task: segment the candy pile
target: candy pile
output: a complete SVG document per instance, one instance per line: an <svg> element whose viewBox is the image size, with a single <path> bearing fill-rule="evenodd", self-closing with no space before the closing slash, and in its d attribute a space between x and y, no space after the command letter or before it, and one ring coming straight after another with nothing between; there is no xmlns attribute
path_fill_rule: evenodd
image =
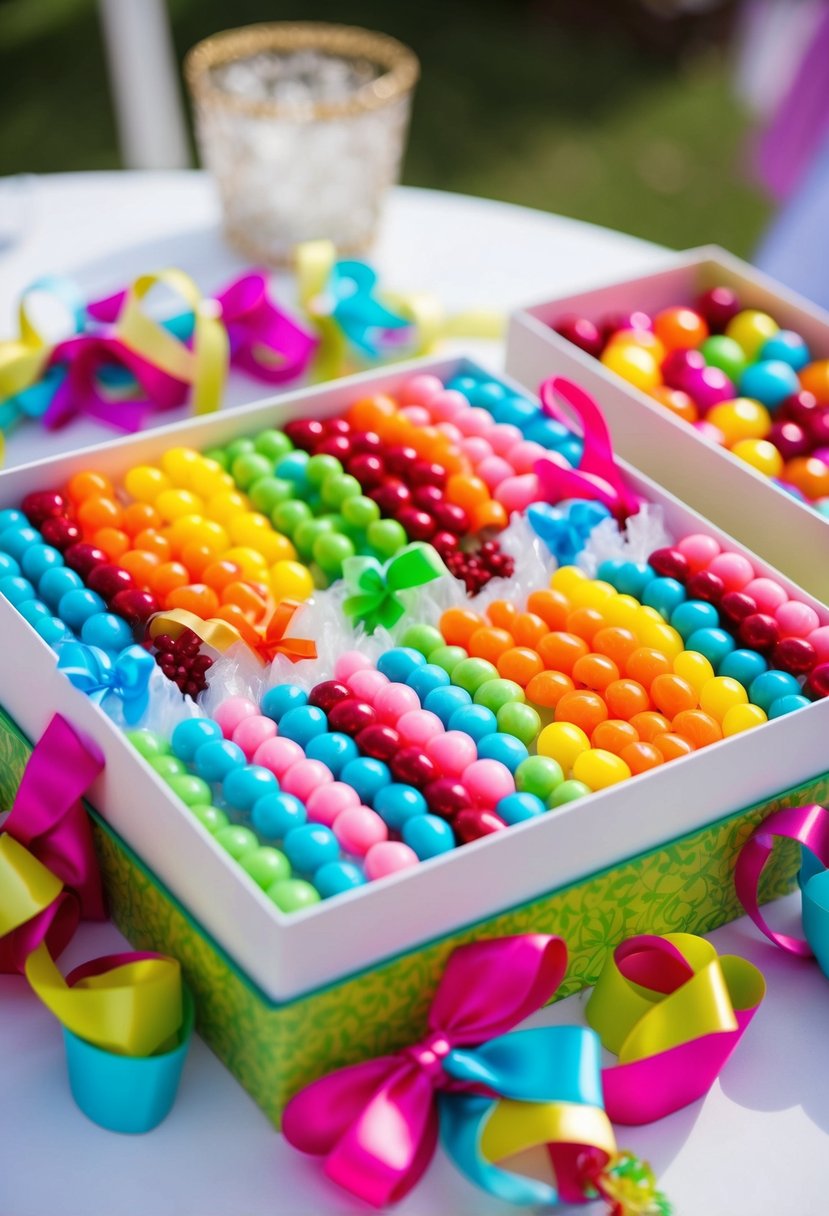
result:
<svg viewBox="0 0 829 1216"><path fill-rule="evenodd" d="M482 375L463 374L445 384L430 374L412 377L395 393L363 397L338 418L301 419L204 453L181 447L166 451L157 466L133 466L118 485L95 469L78 472L63 488L31 492L17 510L0 511L0 591L59 653L69 642L73 665L84 646L105 665L139 642L155 653L157 681L174 692L181 710L162 729L152 713L127 719L131 741L170 789L282 912L291 913L538 816L829 696L829 628L816 613L708 535L687 535L636 560L609 507L593 500L587 475L581 500L530 503L525 512L555 557L544 567L500 547L516 503L542 491L541 458L569 474L590 451L555 417ZM384 580L409 587L399 565L413 560L445 590L384 617L351 606L388 593ZM257 653L258 691L240 692L219 660L232 643ZM268 668L293 612L338 636L293 639L281 649L296 666ZM380 622L395 632L355 650ZM370 575L367 585L351 586L355 561ZM594 529L606 533L591 558ZM616 539L616 556L608 556L608 530Z"/></svg>
<svg viewBox="0 0 829 1216"><path fill-rule="evenodd" d="M782 329L768 313L744 307L734 290L720 285L702 294L691 308L683 305L666 308L651 316L640 310L606 317L595 323L583 317L561 317L552 326L558 333L653 398L708 439L723 446L823 514L829 516L829 358L815 359L803 338L794 331Z"/></svg>

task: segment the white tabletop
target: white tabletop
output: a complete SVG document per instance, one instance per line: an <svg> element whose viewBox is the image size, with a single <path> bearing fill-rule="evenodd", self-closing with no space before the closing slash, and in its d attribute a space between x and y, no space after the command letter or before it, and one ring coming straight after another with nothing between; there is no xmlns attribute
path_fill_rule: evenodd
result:
<svg viewBox="0 0 829 1216"><path fill-rule="evenodd" d="M19 978L0 976L0 1214L6 1216L236 1216L356 1216L369 1210L330 1187L316 1162L292 1152L228 1072L199 1040L195 1040L174 1112L153 1134L134 1138L107 1133L87 1121L74 1106L66 1085L61 1036L56 1022ZM720 951L739 953L761 966L769 984L769 995L719 1082L702 1102L647 1128L618 1129L619 1142L651 1161L679 1216L815 1216L826 1211L826 1134L829 1129L826 1032L829 986L814 963L790 959L766 943L743 919L710 935ZM664 256L650 245L591 226L506 205L427 191L399 190L393 195L373 259L390 288L431 290L449 307L486 306L506 309L642 269ZM17 294L41 273L69 273L90 293L112 289L140 272L175 264L192 274L206 291L217 287L242 266L220 241L215 203L205 178L195 173L73 175L31 179L20 240L0 249L0 333L8 333ZM401 1216L505 1216L513 1210L467 1185L439 1152L425 1180L397 1209ZM34 430L10 444L9 459L15 462L107 437L101 428L83 426L53 438ZM61 961L68 968L91 957L125 948L113 926L83 925ZM534 1024L582 1021L583 994L559 1003L535 1017ZM236 381L230 399L235 404L264 395L251 381ZM793 923L798 903L793 896L771 914ZM503 352L477 344L473 353L500 367Z"/></svg>

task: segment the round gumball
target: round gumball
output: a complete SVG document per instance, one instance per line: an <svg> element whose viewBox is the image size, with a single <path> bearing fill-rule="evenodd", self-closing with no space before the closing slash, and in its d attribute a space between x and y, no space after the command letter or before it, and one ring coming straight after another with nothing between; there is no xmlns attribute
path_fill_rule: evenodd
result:
<svg viewBox="0 0 829 1216"><path fill-rule="evenodd" d="M616 342L607 347L600 358L606 367L636 387L646 392L650 392L661 383L662 378L658 362L649 350L630 342Z"/></svg>
<svg viewBox="0 0 829 1216"><path fill-rule="evenodd" d="M773 443L764 439L741 439L730 448L733 454L759 472L768 477L780 477L784 469L783 458ZM829 486L829 476L826 484ZM791 480L786 473L787 479Z"/></svg>
<svg viewBox="0 0 829 1216"><path fill-rule="evenodd" d="M742 348L734 339L718 334L708 338L700 347L700 352L703 356L708 366L717 368L724 372L732 382L738 382L747 365L747 360Z"/></svg>
<svg viewBox="0 0 829 1216"><path fill-rule="evenodd" d="M740 392L745 397L758 400L771 410L777 409L786 399L799 390L800 384L797 374L789 364L779 359L753 363L747 367L740 378L739 384Z"/></svg>
<svg viewBox="0 0 829 1216"><path fill-rule="evenodd" d="M654 332L667 351L684 350L698 347L708 337L708 325L702 316L694 310L683 306L667 308L656 314L653 321Z"/></svg>
<svg viewBox="0 0 829 1216"><path fill-rule="evenodd" d="M664 385L658 385L649 392L652 397L673 414L687 423L695 423L699 417L698 410L693 398L685 391Z"/></svg>
<svg viewBox="0 0 829 1216"><path fill-rule="evenodd" d="M760 402L743 397L716 403L707 416L707 420L717 427L724 435L726 444L730 446L742 439L762 439L768 436L772 426L772 419L767 409Z"/></svg>
<svg viewBox="0 0 829 1216"><path fill-rule="evenodd" d="M799 382L802 389L813 394L820 406L829 406L829 358L808 364L800 370Z"/></svg>
<svg viewBox="0 0 829 1216"><path fill-rule="evenodd" d="M730 288L722 285L718 285L701 294L696 301L696 309L705 319L711 332L717 334L722 333L728 324L740 311L741 307L738 295Z"/></svg>
<svg viewBox="0 0 829 1216"><path fill-rule="evenodd" d="M747 359L755 360L764 343L778 332L779 326L768 314L755 310L743 310L732 318L727 325L725 331L726 335L731 338L742 348Z"/></svg>

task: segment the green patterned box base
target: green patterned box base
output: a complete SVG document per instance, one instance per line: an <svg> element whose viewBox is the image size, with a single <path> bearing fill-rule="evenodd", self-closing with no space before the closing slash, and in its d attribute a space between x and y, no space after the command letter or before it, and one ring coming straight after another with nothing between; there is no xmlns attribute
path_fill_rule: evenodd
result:
<svg viewBox="0 0 829 1216"><path fill-rule="evenodd" d="M422 1033L429 1002L448 955L455 946L475 939L527 932L559 933L569 945L569 968L557 999L594 983L609 951L630 934L682 931L704 933L742 914L731 881L736 854L756 824L775 808L829 800L829 772L765 802L722 818L702 829L330 985L281 1005L268 1000L102 820L93 813L96 843L114 921L135 948L161 951L178 958L196 999L198 1029L205 1040L277 1126L286 1100L302 1085L333 1068L402 1047ZM0 807L10 807L31 747L11 721L0 712ZM784 842L777 850L761 881L761 898L767 900L791 890L798 862L797 847Z"/></svg>

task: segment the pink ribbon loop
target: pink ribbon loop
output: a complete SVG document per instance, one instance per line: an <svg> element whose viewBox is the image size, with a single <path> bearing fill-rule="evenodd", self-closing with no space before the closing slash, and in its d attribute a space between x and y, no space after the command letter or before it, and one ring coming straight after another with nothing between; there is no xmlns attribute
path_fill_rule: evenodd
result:
<svg viewBox="0 0 829 1216"><path fill-rule="evenodd" d="M282 383L298 377L308 365L319 340L298 324L285 312L272 303L269 297L267 277L263 272L255 271L241 277L230 284L216 296L230 341L231 362L253 377L271 383Z"/></svg>
<svg viewBox="0 0 829 1216"><path fill-rule="evenodd" d="M524 936L474 943L461 947L451 954L429 1011L426 1037L419 1043L392 1054L347 1067L317 1080L293 1097L284 1111L282 1130L290 1144L302 1151L325 1157L325 1172L332 1180L376 1206L386 1206L403 1196L416 1184L433 1155L438 1135L437 1091L470 1092L469 1084L451 1079L440 1063L454 1046L472 1047L506 1033L552 998L566 970L566 947L561 939L539 935Z"/></svg>
<svg viewBox="0 0 829 1216"><path fill-rule="evenodd" d="M553 504L573 498L593 499L608 507L621 522L628 516L638 512L642 501L629 488L617 466L609 430L597 402L580 386L564 377L554 376L544 382L539 391L542 409L546 415L572 429L574 414L583 438L583 452L578 469L567 468L551 457L540 458L533 466L546 500ZM559 399L567 405L567 411L559 404Z"/></svg>

